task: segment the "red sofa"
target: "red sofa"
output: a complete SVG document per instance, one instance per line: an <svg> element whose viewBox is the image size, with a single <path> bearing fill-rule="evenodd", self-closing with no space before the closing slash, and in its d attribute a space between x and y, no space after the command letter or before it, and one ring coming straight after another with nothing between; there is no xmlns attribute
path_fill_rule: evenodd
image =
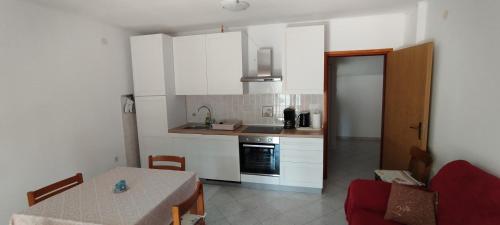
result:
<svg viewBox="0 0 500 225"><path fill-rule="evenodd" d="M438 192L437 225L500 225L500 178L494 176L483 171L467 162L462 160L447 163L432 179L428 188L432 191ZM380 181L368 180L355 180L350 184L347 197L345 204L345 212L349 225L398 225L400 224L392 221L384 220L384 215L387 207L387 203L391 188L391 184Z"/></svg>

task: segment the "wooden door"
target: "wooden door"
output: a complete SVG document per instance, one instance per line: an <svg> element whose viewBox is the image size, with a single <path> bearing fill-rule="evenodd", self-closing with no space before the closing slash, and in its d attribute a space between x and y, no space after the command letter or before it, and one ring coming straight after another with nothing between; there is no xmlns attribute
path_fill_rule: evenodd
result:
<svg viewBox="0 0 500 225"><path fill-rule="evenodd" d="M387 54L385 83L382 150L381 161L381 167L384 169L407 169L410 158L410 150L413 145L427 151L430 101L433 54L433 43L424 44L399 50Z"/></svg>

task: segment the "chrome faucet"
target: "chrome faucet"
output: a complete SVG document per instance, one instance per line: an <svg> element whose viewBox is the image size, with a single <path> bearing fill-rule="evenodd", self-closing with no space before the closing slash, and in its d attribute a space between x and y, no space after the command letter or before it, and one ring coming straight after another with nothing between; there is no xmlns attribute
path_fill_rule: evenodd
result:
<svg viewBox="0 0 500 225"><path fill-rule="evenodd" d="M205 118L205 123L207 126L211 126L211 125L214 121L212 117L211 109L208 106L204 105L198 108L198 113L199 113L201 109L205 108L208 112Z"/></svg>

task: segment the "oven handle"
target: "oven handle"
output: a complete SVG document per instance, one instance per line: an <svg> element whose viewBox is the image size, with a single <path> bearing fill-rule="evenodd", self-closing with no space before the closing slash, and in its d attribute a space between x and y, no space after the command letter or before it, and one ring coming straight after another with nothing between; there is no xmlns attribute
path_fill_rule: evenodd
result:
<svg viewBox="0 0 500 225"><path fill-rule="evenodd" d="M244 144L241 146L245 147L249 147L260 148L264 148L273 149L276 147L273 145L256 145Z"/></svg>

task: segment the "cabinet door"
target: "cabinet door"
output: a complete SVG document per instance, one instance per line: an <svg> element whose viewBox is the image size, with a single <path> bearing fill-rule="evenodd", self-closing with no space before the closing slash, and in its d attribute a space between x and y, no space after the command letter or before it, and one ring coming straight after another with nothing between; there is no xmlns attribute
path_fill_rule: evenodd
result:
<svg viewBox="0 0 500 225"><path fill-rule="evenodd" d="M322 164L301 163L289 162L280 162L280 185L291 186L305 187L316 188L323 188L323 168Z"/></svg>
<svg viewBox="0 0 500 225"><path fill-rule="evenodd" d="M207 95L206 56L205 35L195 35L193 36L174 37L173 41L174 63L175 83L176 95Z"/></svg>
<svg viewBox="0 0 500 225"><path fill-rule="evenodd" d="M171 139L164 137L155 137L139 136L139 146L140 150L141 168L148 168L148 155L179 155L172 147Z"/></svg>
<svg viewBox="0 0 500 225"><path fill-rule="evenodd" d="M201 178L205 178L199 175L201 171L200 162L201 164L199 153L200 149L204 149L204 145L201 139L202 135L190 134L171 134L173 141L173 147L177 153L176 155L180 155L186 157L186 170L194 172Z"/></svg>
<svg viewBox="0 0 500 225"><path fill-rule="evenodd" d="M281 174L280 179L280 185L317 188L322 188L323 184L323 139L319 138L281 138L280 141L281 152L280 171Z"/></svg>
<svg viewBox="0 0 500 225"><path fill-rule="evenodd" d="M242 37L241 32L230 32L224 33L210 34L206 36L207 72L207 79L208 95L239 95L243 94L243 86L240 80L243 75Z"/></svg>
<svg viewBox="0 0 500 225"><path fill-rule="evenodd" d="M318 26L296 27L289 27L286 32L285 55L286 59L285 74L285 92L289 94L323 94L324 86L324 50L325 52L324 28L323 24Z"/></svg>
<svg viewBox="0 0 500 225"><path fill-rule="evenodd" d="M134 87L134 93L136 96L159 95L165 95L166 91L165 82L164 49L163 47L164 35L160 34L154 34L156 35L135 36L131 38L131 51Z"/></svg>
<svg viewBox="0 0 500 225"><path fill-rule="evenodd" d="M323 138L280 138L281 146L281 154L280 158L282 162L297 162L302 163L323 164Z"/></svg>
<svg viewBox="0 0 500 225"><path fill-rule="evenodd" d="M168 130L167 109L166 100L166 96L150 96L148 97L136 97L135 101L136 105L136 110L138 130L138 135L141 136L166 137Z"/></svg>
<svg viewBox="0 0 500 225"><path fill-rule="evenodd" d="M199 166L200 166L199 176L203 178L210 179L240 182L239 151L238 136L226 136L206 135L202 137L203 148L198 149L200 160Z"/></svg>
<svg viewBox="0 0 500 225"><path fill-rule="evenodd" d="M169 134L173 139L173 144L175 151L182 152L178 154L186 157L186 170L194 172L201 178L219 180L240 182L239 153L239 149L237 136L207 135L185 134Z"/></svg>

